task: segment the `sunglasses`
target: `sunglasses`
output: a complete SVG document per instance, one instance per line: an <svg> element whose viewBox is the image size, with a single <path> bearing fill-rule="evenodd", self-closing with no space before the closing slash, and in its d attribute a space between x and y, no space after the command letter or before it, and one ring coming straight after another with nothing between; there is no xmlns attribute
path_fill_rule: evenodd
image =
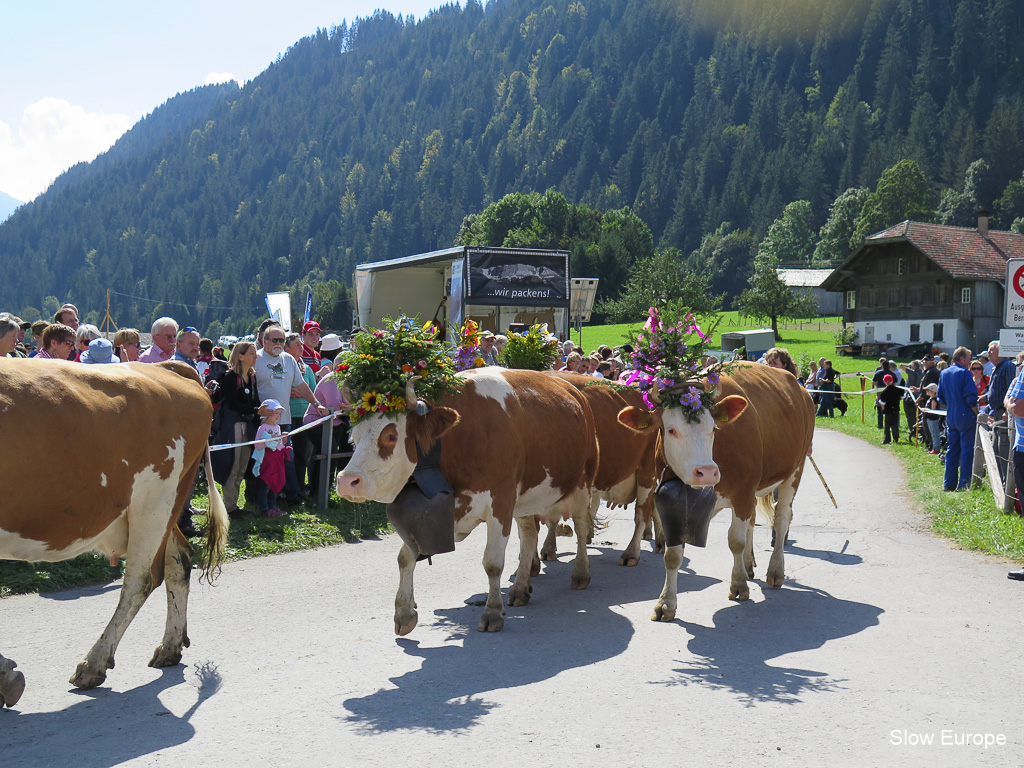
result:
<svg viewBox="0 0 1024 768"><path fill-rule="evenodd" d="M265 341L273 343L284 343L285 340L284 337L265 337Z"/></svg>
<svg viewBox="0 0 1024 768"><path fill-rule="evenodd" d="M983 367L977 366L973 366L972 365L971 370L974 370L983 371Z"/></svg>

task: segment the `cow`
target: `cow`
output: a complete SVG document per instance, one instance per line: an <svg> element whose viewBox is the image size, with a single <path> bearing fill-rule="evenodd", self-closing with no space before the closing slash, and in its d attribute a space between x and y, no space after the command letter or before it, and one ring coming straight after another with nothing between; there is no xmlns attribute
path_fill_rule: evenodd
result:
<svg viewBox="0 0 1024 768"><path fill-rule="evenodd" d="M625 426L638 431L660 430L665 460L674 475L693 488L714 487L716 493L714 513L729 507L734 512L727 539L734 558L729 597L740 602L749 598L748 579L753 579L752 531L756 506L772 517L775 540L766 580L769 587L781 587L784 581L784 545L792 516L792 504L802 476L805 459L810 453L814 427L814 406L810 396L790 372L754 363L732 363L725 367L716 390L713 411L703 410L694 424L687 421L686 414L681 408L649 410L632 407L620 411L619 418ZM677 574L683 558L682 544L665 548L666 581L651 620L673 621L677 607ZM778 501L773 504L769 497L777 490Z"/></svg>
<svg viewBox="0 0 1024 768"><path fill-rule="evenodd" d="M200 463L205 459L208 478L212 477L207 443L213 406L193 368L180 362L92 366L53 361L0 358L0 458L6 477L24 482L8 482L0 508L0 559L55 562L96 550L114 563L126 556L124 579L117 608L101 636L79 665L69 681L78 688L93 688L104 681L120 639L150 593L164 581L168 595L165 633L149 664L154 667L176 666L189 643L186 618L192 550L176 523L189 498ZM208 579L218 571L227 542L228 516L216 487L212 482L202 569ZM0 657L0 705L14 706L24 690L25 680L13 661Z"/></svg>
<svg viewBox="0 0 1024 768"><path fill-rule="evenodd" d="M585 398L570 384L539 372L488 367L459 373L464 385L458 393L448 395L422 415L413 410L395 415L378 413L359 420L352 429L353 456L337 477L336 490L341 497L357 502L370 500L391 503L403 489L417 465L418 448L424 453L440 440L440 468L455 496L455 540L462 541L480 522L486 523L487 539L483 563L489 581L488 598L477 630L494 632L503 629L504 611L499 584L513 519L518 524L521 545L519 566L508 596L510 606L529 602L531 572L538 548L536 517L571 517L580 535L571 583L572 589L585 589L590 579L586 548L591 489L597 469L597 447L592 414ZM413 576L417 555L406 542L398 554L400 580L395 602L395 631L399 636L410 633L418 620L413 592ZM413 376L407 388L406 401L410 409L417 407Z"/></svg>
<svg viewBox="0 0 1024 768"><path fill-rule="evenodd" d="M635 529L631 540L620 557L620 566L635 566L639 563L641 539L650 528L654 506L654 492L658 476L658 461L660 436L655 429L640 433L628 428L618 421L618 413L628 407L643 407L642 393L634 387L617 386L605 380L568 372L549 372L554 376L570 383L586 397L594 417L599 453L598 469L593 490L592 520L601 499L613 506L624 506L635 501ZM554 560L556 556L556 522L548 520L548 536L541 550L541 560Z"/></svg>

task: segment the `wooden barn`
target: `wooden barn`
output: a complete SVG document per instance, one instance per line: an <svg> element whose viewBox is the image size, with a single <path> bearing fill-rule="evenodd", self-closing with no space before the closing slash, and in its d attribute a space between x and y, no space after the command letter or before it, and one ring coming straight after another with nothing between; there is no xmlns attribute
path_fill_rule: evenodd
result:
<svg viewBox="0 0 1024 768"><path fill-rule="evenodd" d="M865 238L864 243L825 279L823 288L843 295L844 321L852 323L862 344L932 342L935 348L950 352L961 344L977 351L999 336L1003 318L1006 261L1010 258L1024 258L1024 235L988 229L988 213L980 212L976 229L906 221Z"/></svg>

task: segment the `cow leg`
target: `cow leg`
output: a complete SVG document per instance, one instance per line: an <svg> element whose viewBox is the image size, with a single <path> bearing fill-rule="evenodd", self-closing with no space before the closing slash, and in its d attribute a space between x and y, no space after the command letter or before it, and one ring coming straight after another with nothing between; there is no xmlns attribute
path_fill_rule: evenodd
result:
<svg viewBox="0 0 1024 768"><path fill-rule="evenodd" d="M520 559L514 582L509 591L508 600L509 605L516 606L526 605L529 601L532 588L530 582L532 565L537 552L538 531L536 518L532 516L516 518L519 530L520 546Z"/></svg>
<svg viewBox="0 0 1024 768"><path fill-rule="evenodd" d="M483 565L489 581L488 595L484 612L477 627L478 631L497 632L503 629L505 611L500 588L500 579L504 567L505 553L509 536L500 520L493 514L486 519L487 539L483 559ZM511 517L511 509L507 513Z"/></svg>
<svg viewBox="0 0 1024 768"><path fill-rule="evenodd" d="M182 649L191 645L187 633L187 605L190 587L190 576L192 568L192 548L180 531L175 526L167 543L164 560L164 580L167 597L167 615L164 636L149 664L150 667L162 668L176 665L180 662Z"/></svg>
<svg viewBox="0 0 1024 768"><path fill-rule="evenodd" d="M734 563L732 571L729 598L734 600L743 601L749 599L748 579L744 556L748 540L747 533L750 518L754 516L754 506L752 498L749 504L739 505L734 503L733 514L728 534L729 547L734 557Z"/></svg>
<svg viewBox="0 0 1024 768"><path fill-rule="evenodd" d="M755 571L756 563L753 546L754 532L756 520L756 515L752 515L748 523L748 527L746 535L744 551L743 555L747 578L752 580L755 576Z"/></svg>
<svg viewBox="0 0 1024 768"><path fill-rule="evenodd" d="M665 566L665 580L662 592L656 604L652 617L652 621L670 622L675 619L677 606L677 583L678 573L683 561L684 545L680 545L665 548L664 560Z"/></svg>
<svg viewBox="0 0 1024 768"><path fill-rule="evenodd" d="M10 707L15 706L25 689L25 678L23 673L15 671L17 663L0 655L0 710L5 706Z"/></svg>
<svg viewBox="0 0 1024 768"><path fill-rule="evenodd" d="M653 507L653 488L647 488L637 483L634 519L635 526L633 537L629 544L620 557L619 564L623 566L633 566L638 565L641 551L640 544L641 540L651 538L650 532Z"/></svg>
<svg viewBox="0 0 1024 768"><path fill-rule="evenodd" d="M653 552L660 553L666 552L666 542L662 525L657 509L653 506L652 511L652 519L654 527L654 539ZM653 490L652 495L653 498Z"/></svg>
<svg viewBox="0 0 1024 768"><path fill-rule="evenodd" d="M577 551L571 581L571 589L580 590L587 588L590 582L589 558L587 550L588 543L592 542L592 535L593 527L590 506L591 501L589 489L584 489L575 492L572 502L572 517L576 531Z"/></svg>
<svg viewBox="0 0 1024 768"><path fill-rule="evenodd" d="M540 552L540 559L544 561L553 561L557 560L557 543L556 539L557 535L558 521L554 520L548 519L546 524L547 532L544 542Z"/></svg>
<svg viewBox="0 0 1024 768"><path fill-rule="evenodd" d="M768 586L776 588L782 587L785 579L784 548L792 518L792 504L799 485L803 469L802 464L790 480L778 488L778 498L774 519L775 545L769 563L766 579Z"/></svg>
<svg viewBox="0 0 1024 768"><path fill-rule="evenodd" d="M107 669L113 668L115 651L125 631L148 597L163 580L165 568L164 558L168 547L178 547L170 541L175 524L191 493L194 471L181 471L177 479L160 479L158 475L137 477L129 506L126 512L129 532L125 573L118 604L112 617L103 632L70 679L71 684L80 688L91 688L100 685L105 679Z"/></svg>
<svg viewBox="0 0 1024 768"><path fill-rule="evenodd" d="M405 636L414 629L418 621L417 606L414 599L413 586L413 579L417 556L407 545L403 543L398 555L398 561L400 576L399 588L395 600L395 613L394 618L396 635Z"/></svg>

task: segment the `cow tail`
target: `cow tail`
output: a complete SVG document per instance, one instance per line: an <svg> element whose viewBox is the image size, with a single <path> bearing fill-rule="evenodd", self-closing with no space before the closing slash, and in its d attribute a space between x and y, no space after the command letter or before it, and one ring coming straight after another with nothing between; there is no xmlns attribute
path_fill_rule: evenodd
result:
<svg viewBox="0 0 1024 768"><path fill-rule="evenodd" d="M770 493L756 498L757 509L762 515L769 527L774 527L775 513L777 504L774 493Z"/></svg>
<svg viewBox="0 0 1024 768"><path fill-rule="evenodd" d="M209 502L203 559L200 565L202 572L201 579L205 578L209 583L219 575L224 558L228 539L229 519L221 494L214 480L210 449L207 445L205 456L205 469L209 487Z"/></svg>

